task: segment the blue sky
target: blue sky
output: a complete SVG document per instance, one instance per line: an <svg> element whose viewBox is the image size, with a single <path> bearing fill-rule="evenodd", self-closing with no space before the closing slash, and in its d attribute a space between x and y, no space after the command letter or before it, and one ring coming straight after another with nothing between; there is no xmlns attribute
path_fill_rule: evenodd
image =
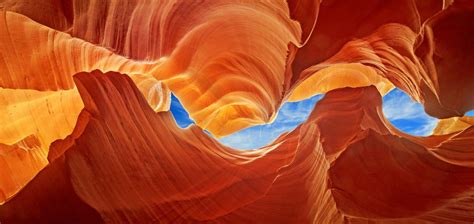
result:
<svg viewBox="0 0 474 224"><path fill-rule="evenodd" d="M175 120L179 127L184 128L195 122L191 119L190 118L188 113L184 108L176 97L176 96L172 94L171 97L171 101L170 110L172 113Z"/></svg>
<svg viewBox="0 0 474 224"><path fill-rule="evenodd" d="M426 114L421 104L414 101L404 92L400 89L396 88L383 97L383 111L386 118L396 127L402 131L409 134L417 136L425 136L430 135L437 123L438 119L430 116Z"/></svg>
<svg viewBox="0 0 474 224"><path fill-rule="evenodd" d="M283 133L290 131L306 120L317 102L324 96L322 95L317 95L308 99L297 102L290 102L283 104L274 122L270 124L256 126L248 128L219 139L222 144L241 150L255 149L264 146L270 143ZM388 120L396 127L402 131L417 136L423 136L430 135L433 129L436 125L437 119L429 116L424 111L422 105L414 101L405 93L398 89L394 89L383 97L383 111ZM178 125L182 128L186 127L194 123L176 97L172 94L171 111ZM467 113L467 115L474 116L474 110Z"/></svg>
<svg viewBox="0 0 474 224"><path fill-rule="evenodd" d="M225 145L240 149L255 149L267 145L284 133L292 130L307 119L316 103L321 99L323 95L317 95L302 101L285 103L281 108L276 118L273 123L251 127L232 134L221 139L219 141Z"/></svg>

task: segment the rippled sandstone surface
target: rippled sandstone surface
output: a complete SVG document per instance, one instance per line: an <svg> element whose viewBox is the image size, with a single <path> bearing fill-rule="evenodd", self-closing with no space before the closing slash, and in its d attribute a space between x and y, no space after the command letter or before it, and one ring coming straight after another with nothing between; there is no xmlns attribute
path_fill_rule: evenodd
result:
<svg viewBox="0 0 474 224"><path fill-rule="evenodd" d="M474 121L464 113L474 109L474 2L469 0L343 0L208 1L96 0L0 0L0 222L7 223L314 223L473 223L474 216ZM307 120L292 131L284 134L267 146L252 151L239 151L222 145L205 131L219 138L251 126L273 122L282 103L301 100L325 92ZM426 112L440 120L432 135L427 137L412 136L395 129L383 115L381 97L395 87L402 89L415 100L423 104ZM171 92L177 96L196 124L184 129L178 127L169 111Z"/></svg>

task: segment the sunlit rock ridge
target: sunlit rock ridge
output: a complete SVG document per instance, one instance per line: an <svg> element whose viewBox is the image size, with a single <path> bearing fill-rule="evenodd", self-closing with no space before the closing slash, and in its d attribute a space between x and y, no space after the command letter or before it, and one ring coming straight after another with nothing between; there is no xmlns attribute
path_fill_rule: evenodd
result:
<svg viewBox="0 0 474 224"><path fill-rule="evenodd" d="M143 0L0 0L0 223L472 223L474 218L474 118L465 114L474 108L474 0L287 0L257 1L227 0L199 1L175 0L163 1ZM246 128L274 122L283 104L311 98L324 93L305 121L263 147L249 151L237 150L222 144L217 140ZM423 106L425 112L438 120L430 136L413 136L394 127L387 119L398 116L393 111L385 118L381 97L397 87ZM178 98L195 124L180 129L170 111L172 93Z"/></svg>

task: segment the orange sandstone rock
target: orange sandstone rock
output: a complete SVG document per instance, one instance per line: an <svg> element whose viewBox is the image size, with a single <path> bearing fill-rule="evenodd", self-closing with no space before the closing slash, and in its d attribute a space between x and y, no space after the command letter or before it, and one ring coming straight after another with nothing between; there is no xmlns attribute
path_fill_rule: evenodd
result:
<svg viewBox="0 0 474 224"><path fill-rule="evenodd" d="M474 109L473 42L474 3L468 0L342 1L338 0L244 1L231 0L203 1L50 0L46 1L0 0L0 223L48 222L113 223L191 223L195 222L222 223L424 223L428 222L467 223L474 221L474 129L471 117L462 117L465 112ZM308 120L289 133L285 133L268 146L252 151L239 151L223 146L203 130L219 138L254 125L271 122L284 102L301 100L321 93L327 94L316 106ZM395 87L402 89L424 106L427 113L441 119L432 136L416 137L400 132L383 117L380 97ZM171 90L178 97L196 124L184 129L177 127L169 111Z"/></svg>

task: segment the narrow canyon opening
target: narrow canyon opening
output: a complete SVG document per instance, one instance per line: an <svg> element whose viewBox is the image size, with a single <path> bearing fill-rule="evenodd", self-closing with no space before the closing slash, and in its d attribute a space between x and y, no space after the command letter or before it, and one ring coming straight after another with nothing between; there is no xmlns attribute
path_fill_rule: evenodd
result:
<svg viewBox="0 0 474 224"><path fill-rule="evenodd" d="M239 131L224 137L217 140L224 145L240 150L251 150L260 148L270 144L282 134L291 131L306 120L319 100L323 98L325 94L319 94L304 100L295 102L287 102L282 105L275 120L272 123L250 127ZM414 136L427 136L431 134L437 123L438 119L427 114L424 110L423 105L413 100L410 96L396 87L383 97L383 112L385 117L389 120L392 125L401 131ZM185 128L194 123L186 110L175 95L172 95L171 106L170 110L178 126L182 128ZM474 110L466 113L467 116L474 116ZM210 132L205 131L211 136Z"/></svg>

